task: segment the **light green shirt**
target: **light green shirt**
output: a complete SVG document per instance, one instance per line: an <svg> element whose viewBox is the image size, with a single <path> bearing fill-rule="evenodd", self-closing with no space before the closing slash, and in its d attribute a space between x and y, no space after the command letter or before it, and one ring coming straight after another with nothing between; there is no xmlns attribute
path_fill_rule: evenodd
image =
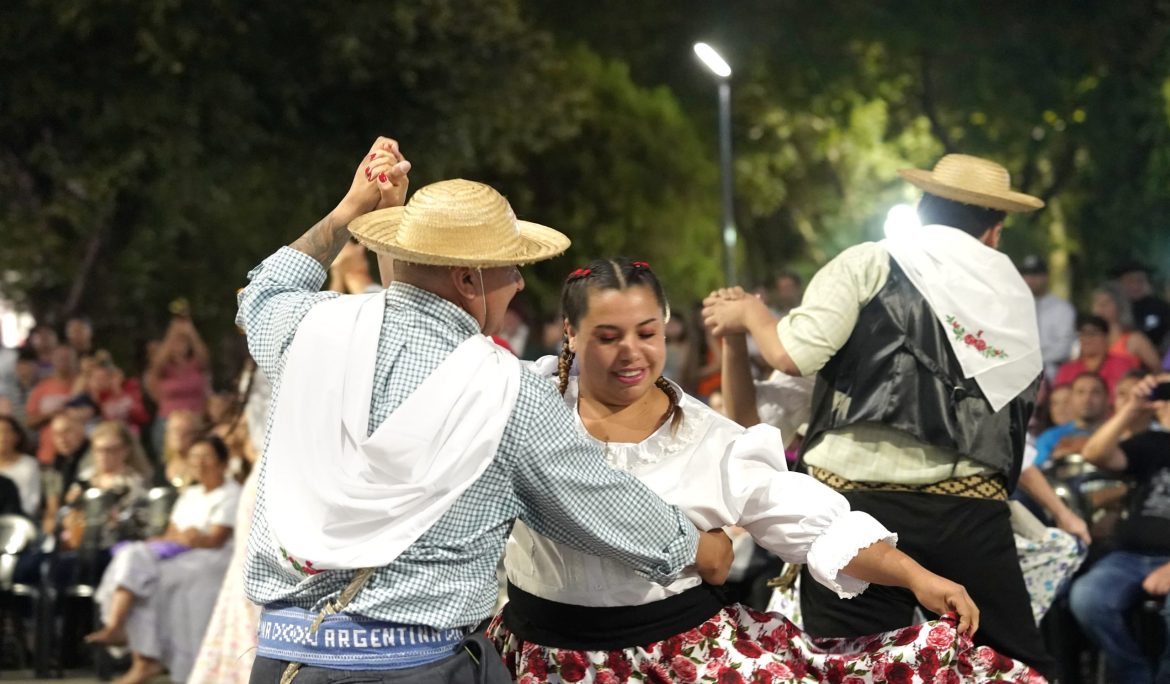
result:
<svg viewBox="0 0 1170 684"><path fill-rule="evenodd" d="M802 375L810 375L819 371L848 340L857 322L861 310L885 284L889 274L889 254L879 243L868 242L847 249L819 270L808 285L801 306L792 311L778 323L777 329L780 341ZM930 445L903 431L877 423L862 423L826 432L805 451L804 461L809 465L824 469L853 481L893 483L911 485L928 484L947 479L995 471L954 451Z"/></svg>

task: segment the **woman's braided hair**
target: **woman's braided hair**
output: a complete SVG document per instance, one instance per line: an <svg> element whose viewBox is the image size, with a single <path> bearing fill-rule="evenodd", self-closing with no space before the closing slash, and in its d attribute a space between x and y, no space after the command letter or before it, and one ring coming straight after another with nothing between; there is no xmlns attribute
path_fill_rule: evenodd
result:
<svg viewBox="0 0 1170 684"><path fill-rule="evenodd" d="M647 262L630 260L624 257L594 260L587 268L579 268L570 273L563 287L561 297L561 309L564 320L576 328L587 313L589 293L594 290L624 290L634 286L644 286L651 290L665 318L669 316L669 305L660 283ZM575 354L570 348L568 331L566 327L558 360L558 388L562 395L566 391L571 368ZM681 396L670 382L660 375L654 383L668 397L671 406L670 415L672 430L676 430L682 420Z"/></svg>

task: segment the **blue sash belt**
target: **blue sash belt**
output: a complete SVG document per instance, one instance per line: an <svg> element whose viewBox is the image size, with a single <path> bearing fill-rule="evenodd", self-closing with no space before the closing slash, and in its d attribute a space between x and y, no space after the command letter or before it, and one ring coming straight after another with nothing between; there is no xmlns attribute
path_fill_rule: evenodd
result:
<svg viewBox="0 0 1170 684"><path fill-rule="evenodd" d="M396 624L342 613L327 616L314 634L309 629L317 615L305 609L294 607L264 608L258 630L258 656L313 666L346 670L404 669L433 663L453 655L467 636L467 631L460 629L436 629L424 626Z"/></svg>

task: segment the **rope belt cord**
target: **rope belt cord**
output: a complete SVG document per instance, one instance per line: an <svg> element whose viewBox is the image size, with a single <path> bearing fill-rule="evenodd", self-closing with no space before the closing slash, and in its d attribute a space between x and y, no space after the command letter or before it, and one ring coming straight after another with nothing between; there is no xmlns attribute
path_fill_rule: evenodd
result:
<svg viewBox="0 0 1170 684"><path fill-rule="evenodd" d="M313 622L310 627L310 633L316 633L324 619L329 616L340 612L345 609L357 594L369 581L373 575L375 568L362 568L357 571L350 582L341 593L336 600L329 602ZM291 684L301 668L302 663L289 663L281 677L280 684Z"/></svg>
<svg viewBox="0 0 1170 684"><path fill-rule="evenodd" d="M999 475L984 475L980 474L959 478L952 478L924 485L912 485L876 482L860 482L849 480L834 473L820 468L809 466L807 470L809 475L833 489L840 492L865 491L883 491L921 493L1003 501L1008 500L1008 492L1005 479Z"/></svg>

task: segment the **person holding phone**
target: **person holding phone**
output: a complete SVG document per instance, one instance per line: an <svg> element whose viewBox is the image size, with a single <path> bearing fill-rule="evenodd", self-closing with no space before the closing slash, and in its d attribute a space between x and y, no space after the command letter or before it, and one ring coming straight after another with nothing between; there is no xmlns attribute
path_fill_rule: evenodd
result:
<svg viewBox="0 0 1170 684"><path fill-rule="evenodd" d="M1164 601L1170 592L1170 431L1170 374L1146 377L1133 388L1131 398L1086 443L1082 454L1087 460L1104 469L1126 473L1137 481L1130 498L1128 517L1121 522L1115 536L1115 549L1106 555L1073 584L1070 596L1071 608L1081 627L1103 652L1115 681L1137 684L1166 680L1170 675L1170 649L1164 649L1156 673L1129 629L1128 613L1147 595L1161 596ZM1152 408L1161 430L1152 429L1123 440L1122 436L1137 414ZM1163 610L1162 615L1170 628L1170 610Z"/></svg>

